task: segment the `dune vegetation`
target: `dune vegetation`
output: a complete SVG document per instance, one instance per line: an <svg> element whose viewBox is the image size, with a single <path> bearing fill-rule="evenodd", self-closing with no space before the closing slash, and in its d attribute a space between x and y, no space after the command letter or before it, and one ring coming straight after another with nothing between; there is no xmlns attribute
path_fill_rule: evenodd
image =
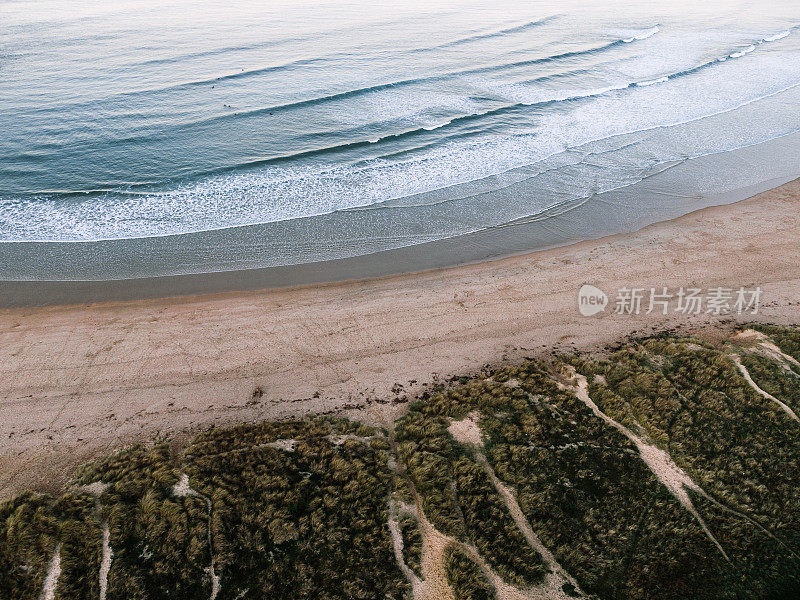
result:
<svg viewBox="0 0 800 600"><path fill-rule="evenodd" d="M209 429L182 447L165 439L132 447L80 468L73 485L58 497L29 492L0 505L0 600L241 600L271 598L392 599L590 598L614 600L779 599L800 597L800 340L800 329L755 324L727 338L712 341L666 334L628 342L611 352L531 361L455 381L418 397L390 430L330 417Z"/></svg>

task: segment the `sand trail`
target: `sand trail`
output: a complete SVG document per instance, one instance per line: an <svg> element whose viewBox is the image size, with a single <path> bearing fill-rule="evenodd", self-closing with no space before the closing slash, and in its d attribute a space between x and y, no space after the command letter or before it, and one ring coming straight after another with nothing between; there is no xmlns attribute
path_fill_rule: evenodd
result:
<svg viewBox="0 0 800 600"><path fill-rule="evenodd" d="M445 565L448 548L456 547L463 551L479 568L493 589L498 600L545 600L551 597L541 595L533 591L519 589L505 582L493 569L473 545L462 542L437 530L430 522L421 509L420 499L416 499L418 503L415 510L423 541L422 564L423 578L419 596L415 593L414 600L445 600L454 599L453 591L448 582Z"/></svg>
<svg viewBox="0 0 800 600"><path fill-rule="evenodd" d="M578 583L558 562L552 553L541 541L532 528L519 505L513 492L497 476L481 448L483 447L481 433L478 423L479 415L477 411L473 411L466 417L459 421L452 420L447 430L460 443L473 446L473 453L478 464L482 466L487 473L518 528L528 543L541 557L549 572L546 576L543 584L525 592L525 597L548 598L556 599L569 598L563 591L564 585L570 585L576 590L580 590ZM512 589L507 592L513 595Z"/></svg>
<svg viewBox="0 0 800 600"><path fill-rule="evenodd" d="M545 577L545 582L530 592L537 598L551 598L555 600L570 598L564 591L564 586L570 586L579 593L583 595L577 582L560 564L551 552L541 541L534 531L521 509L512 490L505 485L497 476L483 453L476 450L475 455L478 463L482 465L489 475L495 487L503 500L517 527L523 535L530 546L542 557L543 561L549 572Z"/></svg>
<svg viewBox="0 0 800 600"><path fill-rule="evenodd" d="M211 557L210 565L205 569L211 580L211 585L210 600L215 600L220 590L220 577L215 570L215 561L213 541L212 518L212 511L213 507L211 499L190 487L188 474L182 473L180 479L173 487L173 495L180 497L197 497L201 499L206 503L208 524L207 529L207 540Z"/></svg>
<svg viewBox="0 0 800 600"><path fill-rule="evenodd" d="M390 499L389 526L392 537L395 558L401 570L412 585L414 600L455 600L453 591L448 581L445 564L448 548L455 547L464 552L479 568L493 589L498 600L564 600L568 597L559 589L560 594L554 592L548 585L527 590L519 589L505 582L491 567L475 546L458 540L437 530L424 513L421 499L412 482L406 479L414 499L414 505L407 505L395 499ZM405 563L402 553L403 542L398 519L403 514L408 514L416 519L422 540L421 570L422 578L418 577ZM402 466L396 464L398 473L405 476ZM471 438L474 439L474 431L471 426L467 426ZM393 436L390 436L390 443L394 444Z"/></svg>
<svg viewBox="0 0 800 600"><path fill-rule="evenodd" d="M772 341L770 337L763 333L752 329L746 329L735 336L735 337L741 340L746 340L755 339L762 350L770 357L778 361L794 375L796 376L800 375L791 368L793 366L800 369L800 362L790 355L785 353Z"/></svg>
<svg viewBox="0 0 800 600"><path fill-rule="evenodd" d="M417 504L413 506L408 506L393 500L390 522L396 558L404 574L412 585L413 595L414 600L456 600L448 581L445 566L446 553L451 544L461 545L457 540L438 531L426 518L421 508L421 501L414 492ZM406 564L402 554L403 544L402 535L399 527L398 516L403 513L410 514L416 519L422 540L421 565L422 578L418 577Z"/></svg>
<svg viewBox="0 0 800 600"><path fill-rule="evenodd" d="M110 533L109 526L107 521L102 521L101 561L98 578L99 590L99 600L105 600L107 595L108 578L113 558L113 550L110 545ZM77 493L86 493L94 496L95 508L98 515L101 515L101 508L100 497L109 488L111 484L100 481L96 481L89 484L74 487Z"/></svg>
<svg viewBox="0 0 800 600"><path fill-rule="evenodd" d="M794 556L799 556L796 552L762 525L744 513L724 505L714 498L690 478L672 459L667 452L651 444L646 443L642 438L634 434L627 428L603 413L591 399L588 393L588 383L585 377L579 374L569 367L570 374L578 381L578 385L571 390L599 417L617 429L635 444L642 459L659 480L692 516L696 519L707 536L714 543L725 559L731 562L729 557L697 511L687 492L689 490L696 493L719 509L746 521L786 549Z"/></svg>
<svg viewBox="0 0 800 600"><path fill-rule="evenodd" d="M104 521L103 526L102 546L101 563L99 573L99 600L105 600L107 595L108 577L113 557L113 551L110 545L110 533L108 523Z"/></svg>
<svg viewBox="0 0 800 600"><path fill-rule="evenodd" d="M60 555L61 545L59 542L55 547L53 554L49 563L41 594L40 595L40 600L54 600L57 583L61 573L61 562Z"/></svg>
<svg viewBox="0 0 800 600"><path fill-rule="evenodd" d="M775 403L787 414L796 421L800 423L800 419L796 413L790 407L780 400L762 389L755 383L745 365L741 362L741 358L737 355L733 354L731 357L740 372L751 388L763 397Z"/></svg>
<svg viewBox="0 0 800 600"><path fill-rule="evenodd" d="M415 599L423 597L422 587L422 583L420 579L406 563L403 556L404 543L399 523L399 516L398 503L392 498L389 499L389 514L388 527L390 531L396 563L406 579L412 587L413 595Z"/></svg>
<svg viewBox="0 0 800 600"><path fill-rule="evenodd" d="M730 559L697 510L688 493L689 489L718 505L714 500L681 469L664 450L646 442L623 425L601 411L591 398L588 392L588 383L585 377L569 367L570 374L577 382L577 386L571 388L561 385L566 389L571 389L580 400L598 417L627 437L636 446L641 458L656 477L682 506L694 517L708 538L717 548L725 559L730 562Z"/></svg>

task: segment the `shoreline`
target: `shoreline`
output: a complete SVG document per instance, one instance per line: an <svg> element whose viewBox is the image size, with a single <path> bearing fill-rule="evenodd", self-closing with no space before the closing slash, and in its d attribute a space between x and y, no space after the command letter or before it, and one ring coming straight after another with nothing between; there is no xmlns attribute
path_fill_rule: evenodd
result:
<svg viewBox="0 0 800 600"><path fill-rule="evenodd" d="M534 215L517 218L510 212L504 223L431 241L424 232L433 226L419 214L405 225L419 231L409 239L389 235L391 218L383 211L338 212L311 218L160 237L76 242L0 242L0 308L120 301L297 286L389 276L464 265L545 250L630 232L711 206L734 203L798 178L797 166L791 159L800 142L800 131L767 142L675 162L633 184L553 206ZM525 198L533 192L514 188L486 199L503 203L505 196ZM458 213L449 216L457 226L461 218Z"/></svg>
<svg viewBox="0 0 800 600"><path fill-rule="evenodd" d="M122 446L161 435L181 437L210 426L314 414L340 414L382 425L404 412L408 399L451 377L479 372L487 364L502 364L552 352L600 350L629 336L678 327L683 332L731 328L734 318L708 315L615 315L608 312L587 319L576 311L577 289L588 282L613 295L619 287L762 287L762 311L746 319L783 324L800 323L800 269L797 256L800 238L800 179L737 203L705 209L631 233L501 259L432 271L302 287L87 305L0 309L0 498L22 489L50 490L61 485L75 465ZM252 395L255 388L263 389L263 398Z"/></svg>
<svg viewBox="0 0 800 600"><path fill-rule="evenodd" d="M350 283L431 272L503 260L633 233L651 225L671 221L684 215L680 214L645 224L619 224L625 231L601 230L594 236L583 239L571 239L578 233L533 249L527 247L532 232L525 221L511 224L503 228L353 257L277 267L171 275L165 276L90 281L82 280L0 281L0 309L73 305L200 296L216 294L315 287L329 284ZM729 205L788 183L782 177L703 199L711 202L711 207ZM704 206L684 214L691 214L708 207ZM589 220L594 216L590 213L580 217Z"/></svg>

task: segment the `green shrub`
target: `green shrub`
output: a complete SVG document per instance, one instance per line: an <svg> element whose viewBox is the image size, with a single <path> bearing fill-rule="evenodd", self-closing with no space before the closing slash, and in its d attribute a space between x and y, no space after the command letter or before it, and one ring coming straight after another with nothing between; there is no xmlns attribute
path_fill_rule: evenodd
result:
<svg viewBox="0 0 800 600"><path fill-rule="evenodd" d="M455 600L491 600L495 597L490 584L476 564L460 549L454 546L449 546L445 556L445 568L448 582L451 586Z"/></svg>
<svg viewBox="0 0 800 600"><path fill-rule="evenodd" d="M391 434L344 419L314 419L210 429L179 453L164 442L132 447L78 469L77 484L105 483L99 498L75 490L58 497L26 493L0 505L0 600L38 600L54 548L60 547L61 567L56 600L79 600L98 597L102 526L108 524L113 557L108 580L108 600L194 600L211 595L212 572L221 579L218 600L275 598L408 599L411 590L396 562L387 522L390 497L421 508L434 528L468 546L450 544L444 566L456 599L489 599L495 594L481 569L461 548L474 548L491 571L508 583L523 589L543 583L546 563L525 538L493 482L491 471L512 491L533 532L584 590L603 600L752 600L800 598L800 426L771 401L752 389L729 356L730 345L716 346L697 339L661 335L628 343L605 357L569 356L551 363L529 362L436 388L413 403ZM567 363L589 379L589 395L600 410L638 436L666 452L705 493L688 491L696 516L679 503L649 469L632 440L596 415L564 383ZM800 379L774 360L738 348L756 384L797 411L800 406ZM408 515L400 521L405 562L420 576L423 540L417 521ZM485 447L477 448L457 442L447 430L450 422L477 413ZM754 324L789 354L800 356L800 331ZM191 493L179 498L172 488L188 475Z"/></svg>
<svg viewBox="0 0 800 600"><path fill-rule="evenodd" d="M400 522L401 533L403 540L403 556L405 564L419 577L422 577L421 565L422 551L422 538L418 523L416 519L410 516L405 516Z"/></svg>

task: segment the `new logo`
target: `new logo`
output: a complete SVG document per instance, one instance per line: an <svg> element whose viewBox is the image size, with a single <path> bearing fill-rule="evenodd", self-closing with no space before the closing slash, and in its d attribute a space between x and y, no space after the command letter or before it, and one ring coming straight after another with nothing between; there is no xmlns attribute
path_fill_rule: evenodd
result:
<svg viewBox="0 0 800 600"><path fill-rule="evenodd" d="M608 297L602 290L592 285L586 284L580 288L578 296L578 306L580 314L588 317L604 311L608 303Z"/></svg>

